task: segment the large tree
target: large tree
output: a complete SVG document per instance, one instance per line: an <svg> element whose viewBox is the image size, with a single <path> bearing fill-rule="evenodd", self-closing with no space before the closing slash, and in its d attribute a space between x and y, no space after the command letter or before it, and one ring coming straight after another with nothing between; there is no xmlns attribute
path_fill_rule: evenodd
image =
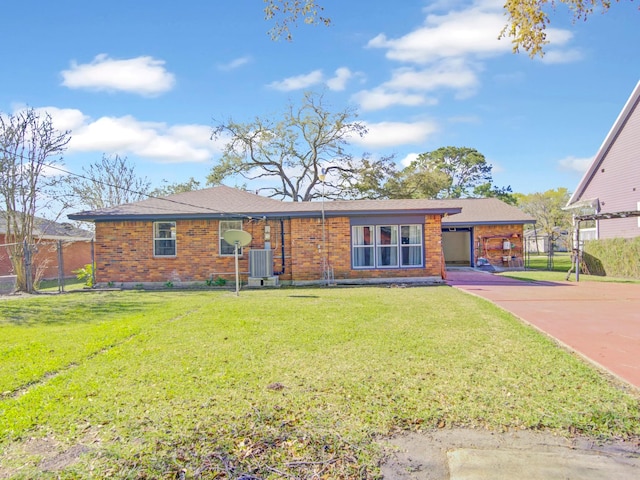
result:
<svg viewBox="0 0 640 480"><path fill-rule="evenodd" d="M565 187L529 194L517 194L517 203L519 208L532 216L536 219L535 227L537 232L547 235L549 239L555 240L560 236L562 231L571 231L572 217L571 212L563 209L570 197L569 191Z"/></svg>
<svg viewBox="0 0 640 480"><path fill-rule="evenodd" d="M479 196L487 193L492 182L492 166L486 160L483 154L472 148L447 146L439 148L433 151L420 154L402 173L401 180L412 189L417 189L423 196L433 198L457 198Z"/></svg>
<svg viewBox="0 0 640 480"><path fill-rule="evenodd" d="M581 20L585 20L596 11L607 11L611 5L611 0L506 0L504 5L506 20L506 24L503 30L495 33L501 38L507 37L512 39L513 51L517 52L521 49L528 52L530 56L544 55L544 46L549 43L546 36L546 29L550 24L549 11L556 9L557 5L562 4L569 10L574 22ZM331 19L323 15L322 1L310 0L265 0L264 10L266 19L275 21L274 26L270 32L273 39L284 37L290 41L292 37L290 27L300 20L307 24L331 24Z"/></svg>
<svg viewBox="0 0 640 480"><path fill-rule="evenodd" d="M266 192L268 196L295 201L311 201L326 193L329 197L344 196L340 190L340 182L335 183L336 188L324 193L321 187L324 169L325 179L335 174L341 178L354 170L357 163L346 148L351 137L366 134L366 127L355 120L356 112L348 108L334 113L324 104L322 95L306 93L300 106L290 104L280 119L274 119L270 117L258 118L248 123L240 123L231 119L218 125L213 131L212 138L227 141L223 154L208 176L208 184L216 185L231 177L241 177L260 187L253 189Z"/></svg>
<svg viewBox="0 0 640 480"><path fill-rule="evenodd" d="M66 180L69 188L69 192L75 205L82 204L94 210L137 201L146 198L150 192L151 182L145 177L141 177L136 173L134 165L125 157L103 155L101 160L95 162L86 167L82 167L82 174L68 176Z"/></svg>
<svg viewBox="0 0 640 480"><path fill-rule="evenodd" d="M63 153L70 139L70 132L55 130L50 115L31 108L11 115L0 115L0 198L3 203L2 215L6 224L6 242L16 280L17 290L30 292L32 288L31 272L28 271L29 257L25 258L24 243L30 248L35 243L34 230L36 214L50 196L49 190L57 183L58 177L46 169L61 164Z"/></svg>

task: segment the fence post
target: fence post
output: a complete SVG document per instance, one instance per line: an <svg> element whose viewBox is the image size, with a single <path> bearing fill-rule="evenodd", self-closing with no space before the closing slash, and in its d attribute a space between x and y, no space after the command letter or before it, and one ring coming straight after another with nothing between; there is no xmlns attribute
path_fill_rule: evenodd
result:
<svg viewBox="0 0 640 480"><path fill-rule="evenodd" d="M32 263L32 256L31 247L25 238L23 242L23 255L25 271L25 288L27 293L33 293Z"/></svg>
<svg viewBox="0 0 640 480"><path fill-rule="evenodd" d="M91 264L92 268L91 269L92 281L92 285L94 288L96 284L96 280L95 269L96 269L95 258L94 239L92 239L91 242Z"/></svg>
<svg viewBox="0 0 640 480"><path fill-rule="evenodd" d="M58 240L57 245L58 267L58 292L60 293L64 292L64 269L63 248L63 244L62 240Z"/></svg>

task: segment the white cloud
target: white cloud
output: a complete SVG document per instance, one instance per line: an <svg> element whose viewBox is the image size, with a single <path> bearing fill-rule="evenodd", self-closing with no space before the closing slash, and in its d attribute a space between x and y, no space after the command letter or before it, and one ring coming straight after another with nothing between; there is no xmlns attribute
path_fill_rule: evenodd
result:
<svg viewBox="0 0 640 480"><path fill-rule="evenodd" d="M211 126L195 124L171 125L161 122L147 122L139 120L132 116L112 117L106 116L94 119L75 109L63 109L55 107L42 107L37 110L50 112L54 126L58 129L71 129L71 139L68 145L67 153L92 152L110 154L133 155L164 163L200 162L209 161L216 154L220 153L225 143L223 139L218 142L211 140Z"/></svg>
<svg viewBox="0 0 640 480"><path fill-rule="evenodd" d="M352 100L358 103L362 111L370 111L379 110L398 105L405 106L418 106L428 104L433 104L433 100L427 98L421 94L415 94L404 92L400 92L388 91L383 87L379 87L372 90L363 90L353 95Z"/></svg>
<svg viewBox="0 0 640 480"><path fill-rule="evenodd" d="M369 132L363 137L355 137L350 139L352 143L368 148L382 148L399 146L404 145L415 145L424 144L428 137L437 131L438 127L436 123L431 121L422 121L418 122L387 122L371 123L363 122Z"/></svg>
<svg viewBox="0 0 640 480"><path fill-rule="evenodd" d="M335 72L335 76L327 81L327 85L330 90L337 91L344 91L348 82L354 75L349 69L345 67L340 67Z"/></svg>
<svg viewBox="0 0 640 480"><path fill-rule="evenodd" d="M139 94L145 96L155 96L171 90L175 84L175 76L164 68L165 62L148 56L144 56L121 60L109 58L105 53L96 56L92 62L87 64L77 64L75 61L71 62L71 68L62 72L63 81L62 85L73 89L77 88L108 92L121 91Z"/></svg>
<svg viewBox="0 0 640 480"><path fill-rule="evenodd" d="M341 91L345 90L348 82L355 77L362 77L363 73L353 72L348 67L341 67L335 70L333 77L326 79L321 69L305 74L286 78L282 80L272 82L267 86L276 90L285 91L301 90L316 85L325 83L328 88L333 91Z"/></svg>
<svg viewBox="0 0 640 480"><path fill-rule="evenodd" d="M497 39L499 33L505 25L505 21L502 11L491 6L476 6L466 10L449 12L443 15L431 14L427 15L424 26L396 39L388 39L385 34L380 34L368 42L368 46L374 48L383 48L387 50L386 56L390 59L409 63L425 64L441 58L447 58L471 55L487 56L510 52L511 48L510 42Z"/></svg>
<svg viewBox="0 0 640 480"><path fill-rule="evenodd" d="M541 59L542 63L553 64L561 64L570 63L582 60L584 56L581 50L575 49L564 50L548 50Z"/></svg>
<svg viewBox="0 0 640 480"><path fill-rule="evenodd" d="M268 85L271 88L281 91L289 91L305 89L311 86L319 84L323 82L323 75L322 70L316 70L306 74L290 77L280 81L275 81Z"/></svg>
<svg viewBox="0 0 640 480"><path fill-rule="evenodd" d="M225 64L219 64L217 69L224 71L229 71L234 70L243 66L247 64L251 61L251 57L247 56L243 56L245 57L240 57L233 60Z"/></svg>
<svg viewBox="0 0 640 480"><path fill-rule="evenodd" d="M571 156L565 158L558 161L558 164L562 170L574 172L582 174L587 171L587 170L593 161L593 157L583 158L579 158Z"/></svg>

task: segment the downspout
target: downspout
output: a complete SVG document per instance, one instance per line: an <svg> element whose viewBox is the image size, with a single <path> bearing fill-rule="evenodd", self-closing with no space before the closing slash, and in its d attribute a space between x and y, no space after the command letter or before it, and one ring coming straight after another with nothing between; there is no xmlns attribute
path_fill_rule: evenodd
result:
<svg viewBox="0 0 640 480"><path fill-rule="evenodd" d="M273 276L278 276L284 274L285 272L285 242L284 225L284 221L281 217L280 222L281 232L281 271L277 272L273 272Z"/></svg>

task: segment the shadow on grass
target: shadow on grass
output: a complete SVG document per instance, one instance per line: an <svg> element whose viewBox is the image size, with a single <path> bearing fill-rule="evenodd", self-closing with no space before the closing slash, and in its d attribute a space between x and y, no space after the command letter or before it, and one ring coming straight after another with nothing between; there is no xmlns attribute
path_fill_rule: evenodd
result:
<svg viewBox="0 0 640 480"><path fill-rule="evenodd" d="M88 294L85 301L79 302L77 296L70 297L60 297L58 301L52 304L50 296L44 297L42 302L40 298L29 298L24 301L0 302L0 325L7 323L19 326L54 325L89 323L126 315L144 312L162 303L146 300L142 302L136 299L108 298L99 298Z"/></svg>

